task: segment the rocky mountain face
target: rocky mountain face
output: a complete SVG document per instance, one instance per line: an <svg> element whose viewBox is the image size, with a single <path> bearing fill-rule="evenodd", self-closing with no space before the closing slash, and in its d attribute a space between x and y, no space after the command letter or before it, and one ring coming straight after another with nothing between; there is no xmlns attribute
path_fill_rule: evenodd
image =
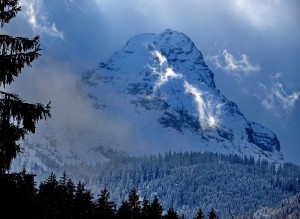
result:
<svg viewBox="0 0 300 219"><path fill-rule="evenodd" d="M80 84L80 91L86 102L93 110L96 119L88 123L82 123L75 133L70 122L58 132L45 128L40 136L27 139L24 144L27 149L27 155L17 159L14 165L17 166L27 164L32 160L45 168L49 162L57 166L67 163L85 162L94 163L109 159L108 152L111 149L118 152L124 152L135 155L164 153L170 151L208 151L228 154L230 153L249 156L279 162L283 160L278 139L272 131L257 123L247 120L236 104L225 97L217 88L214 81L214 75L205 63L202 54L185 34L170 30L166 30L159 34L140 34L130 39L123 49L115 53L105 62L100 63L99 68L85 72L82 76Z"/></svg>
<svg viewBox="0 0 300 219"><path fill-rule="evenodd" d="M97 70L83 75L82 80L85 85L84 88L100 111L112 112L127 118L130 123L132 137L147 143L148 151L155 153L171 150L179 151L192 150L214 151L222 153L231 153L243 155L251 155L275 161L281 161L280 144L276 136L273 132L259 124L246 119L236 104L223 96L214 83L214 75L203 60L203 55L196 47L189 37L184 34L171 30L166 30L159 34L140 34L129 40L123 49L117 52L106 62L101 63ZM118 106L122 109L116 109L117 104L110 102L105 96L107 90L115 92L116 102L123 102ZM146 149L141 145L141 150L129 145L125 147L132 153L142 152Z"/></svg>

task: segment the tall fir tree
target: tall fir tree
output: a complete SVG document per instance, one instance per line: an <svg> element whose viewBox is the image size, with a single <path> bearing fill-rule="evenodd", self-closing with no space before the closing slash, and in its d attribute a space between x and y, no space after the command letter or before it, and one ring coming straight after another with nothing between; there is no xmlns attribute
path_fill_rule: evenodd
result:
<svg viewBox="0 0 300 219"><path fill-rule="evenodd" d="M164 219L179 219L179 217L175 210L173 208L169 208L166 215L164 215Z"/></svg>
<svg viewBox="0 0 300 219"><path fill-rule="evenodd" d="M131 211L127 200L125 201L123 201L117 212L116 217L118 219L129 219L133 218L131 216Z"/></svg>
<svg viewBox="0 0 300 219"><path fill-rule="evenodd" d="M0 218L12 218L16 219L23 218L35 218L35 209L37 204L36 199L36 193L37 191L35 187L34 176L26 173L24 170L20 173L16 173L7 175L0 176Z"/></svg>
<svg viewBox="0 0 300 219"><path fill-rule="evenodd" d="M46 217L47 219L46 215L55 215L60 207L58 199L59 199L60 194L58 190L59 183L57 179L55 174L51 173L45 181L41 183L39 187L39 191L37 196L40 207L39 211L41 215L41 218Z"/></svg>
<svg viewBox="0 0 300 219"><path fill-rule="evenodd" d="M133 219L137 219L140 218L141 214L141 203L140 198L136 189L132 189L129 195L128 199L128 203L131 214L131 218Z"/></svg>
<svg viewBox="0 0 300 219"><path fill-rule="evenodd" d="M214 209L212 208L208 215L208 218L211 219L218 219L217 215Z"/></svg>
<svg viewBox="0 0 300 219"><path fill-rule="evenodd" d="M20 146L17 142L25 137L26 134L35 132L36 124L39 120L50 117L50 103L46 105L39 103L33 104L27 103L16 94L5 92L3 89L0 93L0 175L2 175L9 171L12 160L20 153L22 148ZM5 88L5 85L11 84L16 77L18 77L22 69L26 66L31 66L31 63L40 56L40 49L39 36L37 36L32 39L21 37L14 37L7 35L0 35L0 87ZM0 0L0 18L1 28L13 18L14 18L21 9L18 0Z"/></svg>
<svg viewBox="0 0 300 219"><path fill-rule="evenodd" d="M158 196L154 196L153 200L150 206L150 212L149 214L151 219L161 219L162 217L163 208L160 203L157 197Z"/></svg>
<svg viewBox="0 0 300 219"><path fill-rule="evenodd" d="M75 190L75 185L72 181L67 175L66 172L64 172L58 183L56 190L57 190L58 196L56 201L59 208L64 214L65 218L67 218L71 217L73 210L73 202Z"/></svg>
<svg viewBox="0 0 300 219"><path fill-rule="evenodd" d="M17 196L14 200L14 204L15 206L19 206L19 211L16 211L17 214L19 214L19 218L27 218L32 216L36 213L34 212L36 204L36 198L37 190L35 186L36 184L34 181L34 175L26 173L26 172L25 168L21 173L18 173L14 174L15 182L16 186Z"/></svg>
<svg viewBox="0 0 300 219"><path fill-rule="evenodd" d="M205 217L205 215L202 209L200 208L197 213L197 215L193 218L196 219L204 219Z"/></svg>
<svg viewBox="0 0 300 219"><path fill-rule="evenodd" d="M115 206L114 202L110 201L110 194L107 188L104 188L101 192L100 196L97 202L96 216L99 218L102 218L113 219L115 215L115 210L116 206Z"/></svg>
<svg viewBox="0 0 300 219"><path fill-rule="evenodd" d="M142 203L141 216L142 218L147 219L152 219L150 216L150 204L146 197L144 196Z"/></svg>
<svg viewBox="0 0 300 219"><path fill-rule="evenodd" d="M93 195L89 190L85 188L85 184L79 181L77 185L75 190L74 203L74 211L75 219L78 218L82 219L95 218L95 209L96 207L94 202L93 201Z"/></svg>

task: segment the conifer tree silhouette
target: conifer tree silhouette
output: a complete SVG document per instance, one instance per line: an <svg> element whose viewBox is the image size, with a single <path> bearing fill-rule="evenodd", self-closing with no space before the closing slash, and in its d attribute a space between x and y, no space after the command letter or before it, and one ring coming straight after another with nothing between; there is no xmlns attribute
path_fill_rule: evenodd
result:
<svg viewBox="0 0 300 219"><path fill-rule="evenodd" d="M136 189L134 189L136 188L132 189L130 193L128 198L128 202L129 208L131 212L131 217L132 219L136 219L140 218L141 214L141 203L140 198Z"/></svg>
<svg viewBox="0 0 300 219"><path fill-rule="evenodd" d="M202 209L200 208L197 213L197 215L193 218L196 219L204 219L205 217L205 215Z"/></svg>
<svg viewBox="0 0 300 219"><path fill-rule="evenodd" d="M151 207L149 202L146 198L145 195L142 202L141 216L142 218L147 219L152 219L152 217L150 217L150 209Z"/></svg>
<svg viewBox="0 0 300 219"><path fill-rule="evenodd" d="M17 141L24 138L26 133L34 133L37 121L50 117L50 103L46 105L39 103L33 104L27 103L16 94L6 92L2 90L0 93L0 175L2 175L9 171L12 160L21 152L21 148ZM5 85L12 83L15 78L20 74L22 69L26 66L31 66L31 63L40 56L40 50L39 36L37 36L32 39L21 37L14 37L7 35L0 35L0 87L5 88ZM0 20L1 28L13 18L14 18L21 9L18 0L0 0Z"/></svg>
<svg viewBox="0 0 300 219"><path fill-rule="evenodd" d="M97 208L96 213L98 218L105 218L110 219L114 218L115 214L115 210L116 206L115 206L114 202L110 201L110 194L107 188L104 188L101 192L100 196L97 202Z"/></svg>
<svg viewBox="0 0 300 219"><path fill-rule="evenodd" d="M150 218L154 219L158 219L162 218L163 207L161 205L157 197L158 196L154 196L154 198L150 206L150 214L149 212Z"/></svg>
<svg viewBox="0 0 300 219"><path fill-rule="evenodd" d="M166 219L179 219L179 217L175 210L173 208L169 208L166 215L163 217Z"/></svg>
<svg viewBox="0 0 300 219"><path fill-rule="evenodd" d="M211 219L218 219L217 215L214 209L212 208L208 215L208 218Z"/></svg>
<svg viewBox="0 0 300 219"><path fill-rule="evenodd" d="M133 218L131 216L131 211L129 206L128 201L123 201L117 212L116 217L118 219L129 219Z"/></svg>
<svg viewBox="0 0 300 219"><path fill-rule="evenodd" d="M74 210L75 218L83 218L81 219L90 218L95 218L95 204L93 201L93 196L90 190L86 189L85 184L79 181L77 185L75 190L74 201Z"/></svg>

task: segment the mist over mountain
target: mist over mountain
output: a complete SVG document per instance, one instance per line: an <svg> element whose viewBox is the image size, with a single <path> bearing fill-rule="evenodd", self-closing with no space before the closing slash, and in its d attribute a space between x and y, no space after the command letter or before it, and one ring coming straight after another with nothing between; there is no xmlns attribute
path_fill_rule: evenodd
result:
<svg viewBox="0 0 300 219"><path fill-rule="evenodd" d="M43 168L45 170L49 168L49 163L59 166L65 164L85 162L92 164L109 160L105 152L111 149L119 153L128 153L132 155L157 154L172 151L206 151L245 156L251 156L276 162L283 162L278 138L272 131L255 122L247 120L236 104L225 97L217 88L214 81L214 74L204 62L202 53L198 50L190 38L184 34L168 29L159 34L140 34L131 38L122 49L116 52L105 62L101 62L98 68L87 71L83 74L81 80L77 81L75 98L70 101L71 106L67 108L66 116L57 124L53 125L50 121L40 127L40 131L35 135L28 136L24 143L25 152L15 161L14 168L27 165L29 169Z"/></svg>

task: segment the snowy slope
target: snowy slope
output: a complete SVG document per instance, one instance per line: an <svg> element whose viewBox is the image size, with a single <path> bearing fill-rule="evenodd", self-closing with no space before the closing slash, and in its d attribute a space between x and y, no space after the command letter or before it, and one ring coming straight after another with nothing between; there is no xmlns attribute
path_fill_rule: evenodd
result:
<svg viewBox="0 0 300 219"><path fill-rule="evenodd" d="M24 143L25 153L15 161L13 169L17 169L25 164L32 170L37 166L43 170L48 168L49 164L60 167L65 163L70 164L77 164L84 162L93 164L109 159L106 152L110 149L135 155L161 153L169 151L205 151L252 156L278 162L283 160L278 139L273 132L257 123L247 120L236 104L223 96L214 83L214 75L205 63L201 54L189 37L184 34L171 30L166 30L159 34L140 34L130 39L123 49L115 53L105 62L100 63L99 68L83 74L81 80L80 95L84 98L89 109L88 114L94 114L91 118L74 127L72 121L76 118L68 117L62 127L50 128L46 125L38 130L36 135L28 137Z"/></svg>
<svg viewBox="0 0 300 219"><path fill-rule="evenodd" d="M223 153L231 153L243 155L251 155L275 161L283 160L280 151L280 144L276 136L273 132L259 124L247 120L235 103L227 99L215 86L213 73L204 62L202 54L185 34L171 30L167 30L159 34L141 34L131 38L123 49L113 54L107 62L101 63L98 70L86 73L83 77L84 88L99 111L105 112L115 118L123 118L131 129L125 139L116 139L116 142L110 142L111 146L125 150L132 154L153 153L172 151L187 151L194 150L213 151Z"/></svg>

